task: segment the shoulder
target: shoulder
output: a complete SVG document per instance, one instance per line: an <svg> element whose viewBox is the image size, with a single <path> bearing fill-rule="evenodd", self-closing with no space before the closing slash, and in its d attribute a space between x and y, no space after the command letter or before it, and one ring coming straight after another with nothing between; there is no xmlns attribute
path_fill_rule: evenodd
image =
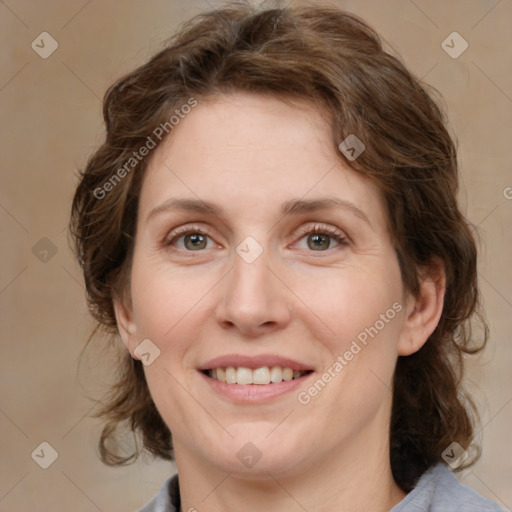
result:
<svg viewBox="0 0 512 512"><path fill-rule="evenodd" d="M494 502L483 497L472 489L459 483L449 469L441 463L429 469L421 478L413 490L389 512L505 512L502 508ZM137 512L177 512L180 507L178 476L174 475L166 481L154 498Z"/></svg>
<svg viewBox="0 0 512 512"><path fill-rule="evenodd" d="M421 478L414 489L397 505L390 512L505 512L502 508L494 502L485 498L472 489L459 483L450 470L442 464L438 464L427 471Z"/></svg>
<svg viewBox="0 0 512 512"><path fill-rule="evenodd" d="M138 510L138 512L179 512L180 504L178 480L178 476L175 475L168 479L162 486L155 497L148 503L145 506Z"/></svg>
<svg viewBox="0 0 512 512"><path fill-rule="evenodd" d="M441 464L434 468L434 475L437 475L438 479L436 491L432 505L432 511L458 512L460 511L469 512L505 512L500 506L491 500L485 498L472 489L459 483L451 471L445 466Z"/></svg>

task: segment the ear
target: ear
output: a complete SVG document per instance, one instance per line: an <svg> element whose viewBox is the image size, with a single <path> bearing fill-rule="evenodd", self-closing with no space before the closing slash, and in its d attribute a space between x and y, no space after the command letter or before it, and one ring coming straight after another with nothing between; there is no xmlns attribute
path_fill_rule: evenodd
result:
<svg viewBox="0 0 512 512"><path fill-rule="evenodd" d="M441 261L437 261L423 271L420 280L420 290L418 296L409 295L406 301L406 315L405 324L398 343L398 354L402 356L407 356L416 352L424 345L439 323L443 309L446 281L444 266Z"/></svg>
<svg viewBox="0 0 512 512"><path fill-rule="evenodd" d="M140 359L134 355L134 351L137 345L137 333L136 324L133 318L132 308L130 299L124 296L126 294L115 294L113 300L113 305L115 313L118 330L124 344L134 359Z"/></svg>

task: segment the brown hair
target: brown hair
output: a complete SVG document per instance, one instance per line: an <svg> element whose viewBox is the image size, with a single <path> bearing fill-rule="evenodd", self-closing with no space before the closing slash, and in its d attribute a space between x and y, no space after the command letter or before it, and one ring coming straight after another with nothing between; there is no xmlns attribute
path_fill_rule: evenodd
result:
<svg viewBox="0 0 512 512"><path fill-rule="evenodd" d="M334 149L350 134L355 134L367 147L355 161L349 161L338 151L340 159L376 182L385 198L393 240L406 289L418 294L420 271L438 262L443 263L446 275L446 291L442 319L424 347L409 357L399 357L395 371L390 436L390 461L396 482L408 492L423 472L441 459L442 452L455 440L466 450L473 439L472 401L459 395L464 353L473 353L484 346L488 330L478 310L479 297L476 267L476 248L471 229L457 207L458 172L455 146L446 129L442 113L426 91L398 59L383 50L378 35L356 16L325 5L259 9L238 3L194 17L151 60L110 86L103 101L107 140L89 159L73 199L71 228L84 274L90 311L102 326L117 333L112 294L128 289L139 193L149 158L141 159L127 169L126 162L168 121L173 112L189 102L232 91L244 91L288 98L301 97L332 114L332 142ZM147 388L142 365L126 352L119 363L117 379L100 415L106 420L100 441L101 460L112 465L134 461L140 452L122 455L115 442L125 426L141 436L144 449L167 460L172 457L171 433L158 413ZM469 320L476 318L484 326L481 347L474 347Z"/></svg>

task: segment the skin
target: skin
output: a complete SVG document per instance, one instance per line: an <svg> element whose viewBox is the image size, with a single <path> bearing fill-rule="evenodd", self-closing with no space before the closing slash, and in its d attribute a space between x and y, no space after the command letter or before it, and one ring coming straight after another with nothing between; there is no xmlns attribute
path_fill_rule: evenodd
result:
<svg viewBox="0 0 512 512"><path fill-rule="evenodd" d="M114 299L120 335L131 354L137 358L136 347L147 337L160 349L160 356L144 370L155 405L172 432L182 496L182 510L234 511L239 510L387 511L405 496L392 478L389 457L389 425L392 395L390 390L397 357L417 351L433 332L441 316L444 288L442 269L422 281L419 297L413 297L404 290L396 255L391 243L383 198L374 184L344 163L332 142L329 123L319 110L304 102L286 103L276 98L240 93L204 100L174 128L172 135L154 151L141 191L136 239L128 299ZM306 406L298 402L295 390L266 404L237 404L213 391L196 368L213 357L228 354L275 354L308 364L319 378L349 347L358 334L378 320L396 302L404 307ZM349 202L353 207L327 207L309 212L282 214L281 208L287 201L334 198ZM216 214L165 207L173 199L201 200L219 205ZM253 263L246 263L236 252L237 245L251 235L264 250ZM192 251L183 234L174 231L181 227L208 232L206 248ZM236 454L247 442L252 442L263 456L252 468L243 466ZM310 249L310 233L315 225L320 233L336 232L344 241L324 237L331 245L325 250Z"/></svg>

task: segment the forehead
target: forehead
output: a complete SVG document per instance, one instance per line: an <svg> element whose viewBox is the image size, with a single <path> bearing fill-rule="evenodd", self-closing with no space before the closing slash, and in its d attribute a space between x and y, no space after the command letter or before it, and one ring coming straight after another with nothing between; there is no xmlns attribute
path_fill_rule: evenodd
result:
<svg viewBox="0 0 512 512"><path fill-rule="evenodd" d="M329 115L306 101L293 100L293 104L274 97L239 93L209 98L201 102L174 127L170 135L155 151L146 173L140 202L141 218L157 204L174 197L187 197L223 204L228 208L242 202L246 205L246 211L269 213L280 208L284 202L297 199L318 199L336 196L360 206L368 216L384 217L383 201L377 188L369 179L345 165L333 143Z"/></svg>

